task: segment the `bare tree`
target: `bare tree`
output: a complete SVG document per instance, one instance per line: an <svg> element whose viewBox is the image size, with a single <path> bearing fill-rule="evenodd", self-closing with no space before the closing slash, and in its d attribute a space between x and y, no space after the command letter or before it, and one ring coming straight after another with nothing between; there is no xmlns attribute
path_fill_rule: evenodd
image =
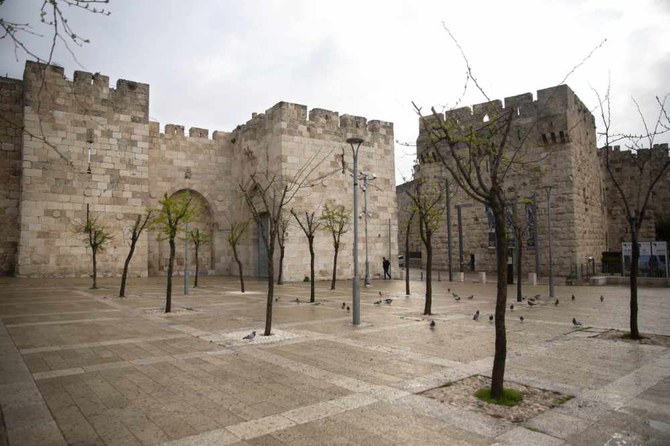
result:
<svg viewBox="0 0 670 446"><path fill-rule="evenodd" d="M15 59L19 61L19 54L23 53L41 64L42 77L36 102L32 107L40 114L42 91L46 89L46 72L53 63L54 54L59 45L63 45L77 64L81 66L76 57L73 46L80 47L91 42L76 32L68 18L67 10L76 9L96 15L108 16L112 13L107 9L108 0L43 0L40 9L35 8L35 22L19 22L7 16L0 16L0 41L5 40L13 45ZM59 147L59 144L49 139L42 128L42 120L39 121L40 132L30 131L23 123L10 118L8 114L2 113L0 119L30 137L43 143L54 151L74 169L72 162ZM25 39L30 36L44 37L50 39L46 54L29 45ZM0 1L0 8L4 2Z"/></svg>
<svg viewBox="0 0 670 446"><path fill-rule="evenodd" d="M28 47L25 41L27 35L45 37L30 23L15 22L5 17L0 17L0 27L5 32L0 36L0 40L6 39L12 42L17 62L21 51L39 62L48 64L52 62L54 53L59 43L63 44L75 61L77 60L70 45L81 46L90 42L88 39L77 34L64 11L63 6L72 7L92 14L108 16L112 13L105 6L110 0L43 0L41 7L34 15L39 16L39 23L42 27L46 27L49 34L50 43L47 55L41 55L33 48Z"/></svg>
<svg viewBox="0 0 670 446"><path fill-rule="evenodd" d="M416 178L412 187L405 190L412 203L412 211L418 215L419 233L426 252L426 275L424 315L430 315L432 312L432 273L433 251L433 236L439 229L444 213L445 200L444 195L444 191L439 182L423 178Z"/></svg>
<svg viewBox="0 0 670 446"><path fill-rule="evenodd" d="M190 231L190 238L194 245L195 251L195 259L196 267L194 283L194 287L198 287L199 265L199 250L200 246L208 244L211 240L209 235L200 231L197 227L196 229Z"/></svg>
<svg viewBox="0 0 670 446"><path fill-rule="evenodd" d="M624 216L630 232L632 253L630 269L630 313L629 318L631 339L641 339L638 324L638 283L640 250L639 245L640 231L650 211L652 193L662 179L670 169L670 158L666 147L660 162L654 158L654 142L658 136L670 131L670 119L665 107L668 95L656 98L659 109L654 124L648 122L637 102L633 99L644 129L644 134L611 134L610 92L609 87L604 98L596 91L599 104L603 130L599 132L604 144L602 148L605 167L620 201ZM626 161L635 174L633 181L616 172L611 154L613 142L623 143L628 150Z"/></svg>
<svg viewBox="0 0 670 446"><path fill-rule="evenodd" d="M316 211L309 212L307 211L304 212L304 221L302 221L296 212L291 208L291 213L299 225L308 240L308 244L310 255L310 302L315 303L315 268L314 266L315 260L314 241L315 235L322 223L318 217Z"/></svg>
<svg viewBox="0 0 670 446"><path fill-rule="evenodd" d="M143 214L138 214L133 225L130 229L130 245L128 254L124 263L119 293L119 297L125 297L126 282L130 263L138 241L142 233L152 219L153 210L148 210Z"/></svg>
<svg viewBox="0 0 670 446"><path fill-rule="evenodd" d="M264 336L271 335L274 293L274 258L275 246L280 230L282 214L285 208L295 197L298 192L304 187L309 176L323 161L316 161L320 153L316 152L291 176L282 176L268 171L252 173L247 182L238 185L247 204L253 219L259 227L259 241L263 243L267 253L267 263L268 285L266 304L266 320L264 332Z"/></svg>
<svg viewBox="0 0 670 446"><path fill-rule="evenodd" d="M404 257L405 279L405 286L406 296L410 296L410 261L409 263L410 255L410 240L412 225L414 221L414 217L416 216L416 210L412 207L405 212L404 231L405 240L404 247Z"/></svg>
<svg viewBox="0 0 670 446"><path fill-rule="evenodd" d="M516 119L518 115L515 107L503 108L501 101L491 101L474 75L469 60L459 43L448 28L443 24L446 31L460 52L466 67L466 79L463 94L471 83L487 102L472 109L468 107L450 109L444 115L432 108L430 114L421 117L423 143L432 149L430 157L440 162L450 176L462 191L476 201L485 205L491 212L494 220L496 252L497 280L495 319L495 348L490 393L492 400L502 399L507 347L505 317L507 294L507 284L508 224L506 216L508 204L506 180L512 175L540 162L549 155L533 152L526 144L535 133L533 126ZM601 46L603 41L564 77L561 84ZM421 115L421 109L415 105L416 112Z"/></svg>
<svg viewBox="0 0 670 446"><path fill-rule="evenodd" d="M348 231L351 219L351 213L342 206L330 206L326 204L321 216L321 220L328 231L332 236L334 252L333 263L333 268L331 284L331 290L336 289L337 271L337 263L339 250L341 243L341 236Z"/></svg>
<svg viewBox="0 0 670 446"><path fill-rule="evenodd" d="M174 269L174 261L176 249L175 243L175 239L186 223L193 221L196 213L192 204L192 195L189 193L178 193L169 198L166 192L160 202L160 206L154 225L159 231L159 240L168 240L169 244L169 256L167 278L166 298L165 313L171 313L172 276Z"/></svg>
<svg viewBox="0 0 670 446"><path fill-rule="evenodd" d="M286 242L288 237L288 233L290 224L290 218L287 213L282 213L279 222L279 228L277 241L280 249L279 266L277 281L277 285L283 285L283 267L285 255Z"/></svg>
<svg viewBox="0 0 670 446"><path fill-rule="evenodd" d="M97 253L103 251L105 247L105 245L113 239L112 235L102 223L98 222L98 217L91 218L88 203L87 205L85 223L77 228L77 231L84 234L86 244L91 248L92 256L92 276L93 282L91 288L93 289L97 289Z"/></svg>
<svg viewBox="0 0 670 446"><path fill-rule="evenodd" d="M238 270L241 290L242 294L245 292L245 288L243 270L243 265L238 252L238 246L241 240L248 228L250 220L245 220L243 221L234 221L229 224L229 231L227 236L227 240L233 251L233 256L238 266Z"/></svg>

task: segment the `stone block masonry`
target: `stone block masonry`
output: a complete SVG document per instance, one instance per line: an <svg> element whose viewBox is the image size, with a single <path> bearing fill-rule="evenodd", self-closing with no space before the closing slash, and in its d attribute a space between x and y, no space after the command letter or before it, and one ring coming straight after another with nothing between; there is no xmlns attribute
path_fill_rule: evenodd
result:
<svg viewBox="0 0 670 446"><path fill-rule="evenodd" d="M15 269L17 248L19 239L19 226L18 221L19 213L20 191L21 152L22 132L23 88L20 81L6 78L0 78L0 274L13 274Z"/></svg>
<svg viewBox="0 0 670 446"><path fill-rule="evenodd" d="M191 226L205 232L213 240L199 251L201 272L234 275L237 271L226 237L230 222L251 218L239 190L252 173L275 176L285 182L300 171L306 160L316 153L317 167L311 172L307 187L298 194L290 206L298 210L321 212L326 203L352 208L352 181L349 173L342 174L342 158L351 167L351 151L345 140L352 135L366 140L361 148L360 169L377 175L374 190L368 191L370 214L368 227L370 258L376 273L381 274L381 256L397 257L397 241L392 124L320 109L309 110L303 105L281 102L263 113L254 113L248 122L229 132L197 128L168 123L161 132L160 124L149 120L149 84L120 79L112 89L107 76L76 71L72 80L67 79L62 68L28 62L22 80L5 79L0 82L0 106L5 117L0 124L0 168L3 172L0 189L5 211L0 216L0 273L24 276L85 276L90 274L90 253L76 227L85 218L86 206L116 237L99 257L98 266L100 276L119 275L127 250L127 231L137 215L147 208L156 208L163 195L189 191L197 201L201 219ZM140 276L164 274L168 256L167 242L157 240L157 232L149 232L141 239L131 265L131 274ZM286 280L301 280L309 271L308 245L296 224L290 228L284 273ZM261 244L257 227L253 224L239 247L247 276L263 275ZM333 244L328 233L318 232L316 239L318 278L330 278ZM351 251L352 231L344 235L338 271L340 277L350 277L354 269L343 253ZM184 270L183 239L178 240L177 271ZM366 240L361 236L361 253Z"/></svg>

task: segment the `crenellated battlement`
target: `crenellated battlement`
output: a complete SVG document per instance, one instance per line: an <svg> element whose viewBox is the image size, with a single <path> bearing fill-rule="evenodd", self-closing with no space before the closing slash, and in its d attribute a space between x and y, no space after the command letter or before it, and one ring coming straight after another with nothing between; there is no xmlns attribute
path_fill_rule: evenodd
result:
<svg viewBox="0 0 670 446"><path fill-rule="evenodd" d="M27 61L24 73L24 95L27 105L31 106L34 102L39 101L43 110L57 110L75 113L85 113L97 115L108 113L113 113L130 116L135 122L147 122L149 106L149 84L120 79L116 83L116 88L109 88L109 76L82 71L75 71L72 80L68 80L62 67ZM49 88L40 88L45 84Z"/></svg>
<svg viewBox="0 0 670 446"><path fill-rule="evenodd" d="M429 125L439 119L467 123L480 123L501 113L512 112L517 125L535 125L542 145L565 143L570 141L570 129L574 127L574 123L581 121L588 123L591 127L595 127L595 120L590 112L567 85L560 85L536 91L537 99L531 93L525 93L504 98L504 100L496 100L448 110L442 114L420 117L419 140L425 136L425 125Z"/></svg>
<svg viewBox="0 0 670 446"><path fill-rule="evenodd" d="M337 112L318 108L314 108L308 112L308 106L281 101L263 113L254 113L251 120L238 129L242 130L257 128L278 126L284 129L297 129L301 126L311 131L336 133L337 132L363 132L387 134L391 135L393 131L393 124L389 122L378 120L369 121L364 117L346 114L341 115Z"/></svg>
<svg viewBox="0 0 670 446"><path fill-rule="evenodd" d="M670 148L668 143L663 143L659 144L654 144L651 149L647 148L639 149L635 151L627 150L622 150L620 146L618 145L611 146L610 157L610 162L614 164L628 164L634 156L646 159L658 160L662 162L670 157ZM605 147L598 149L598 157L604 157Z"/></svg>
<svg viewBox="0 0 670 446"><path fill-rule="evenodd" d="M455 118L462 120L478 119L493 112L499 112L513 109L517 117L524 118L536 118L556 114L565 111L589 112L581 101L567 85L560 85L536 91L537 97L535 101L532 93L525 93L504 98L504 101L496 100L449 110L444 113L444 118Z"/></svg>

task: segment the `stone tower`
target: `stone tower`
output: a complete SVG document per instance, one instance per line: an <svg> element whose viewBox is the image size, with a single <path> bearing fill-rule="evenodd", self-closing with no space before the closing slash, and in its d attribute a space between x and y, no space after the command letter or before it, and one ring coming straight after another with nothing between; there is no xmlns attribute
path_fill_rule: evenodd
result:
<svg viewBox="0 0 670 446"><path fill-rule="evenodd" d="M505 181L506 196L524 198L527 203L517 204L517 212L534 220L533 230L537 231L537 239L529 232L524 243L524 272L536 272L535 255L539 257L539 274L546 276L548 272L547 191L551 193L552 253L555 274L568 276L573 265L586 264L589 257L598 258L605 247L605 226L601 171L597 153L594 117L566 84L538 91L536 99L529 93L490 102L447 112L449 117L455 114L463 121L481 122L488 118L487 110L510 111L513 116L511 136L519 139L526 160L535 160L527 165L521 163L509 172ZM460 259L459 253L463 251L463 270L468 271L473 254L477 271L495 271L495 249L490 243L491 223L483 204L475 201L463 192L451 188L455 194L451 199L453 268L458 272ZM419 177L432 177L443 181L449 177L427 139L426 129L421 128L417 144L419 165L415 174ZM437 236L439 246L435 250L437 267L445 270L447 266L446 222ZM459 212L462 226L458 227Z"/></svg>

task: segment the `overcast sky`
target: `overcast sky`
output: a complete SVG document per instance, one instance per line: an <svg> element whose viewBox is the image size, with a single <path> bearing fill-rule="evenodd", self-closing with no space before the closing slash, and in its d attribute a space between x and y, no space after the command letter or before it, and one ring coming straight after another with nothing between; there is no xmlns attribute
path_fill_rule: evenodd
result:
<svg viewBox="0 0 670 446"><path fill-rule="evenodd" d="M476 76L490 98L503 98L556 85L602 41L608 39L566 82L596 115L594 88L603 93L611 83L614 131L640 131L640 122L631 99L636 98L650 122L656 120L655 96L670 94L670 0L660 0L446 1L314 1L258 1L109 0L110 16L91 15L63 7L75 32L91 41L82 47L74 47L79 65L60 44L52 60L63 66L69 79L76 69L109 75L113 86L119 77L151 85L150 117L163 125L170 123L228 131L250 119L252 112L263 112L281 100L395 123L395 139L412 144L418 134L418 120L411 101L423 107L453 105L462 95L466 69L459 52L443 27L443 22L458 39L470 61ZM6 0L0 8L0 15L7 21L31 23L44 38L26 36L26 44L46 59L50 29L38 25L41 0ZM19 52L17 61L12 44L6 39L0 40L0 74L20 79L26 55ZM415 148L396 144L396 183L410 177ZM462 102L466 105L485 101L482 95L470 88Z"/></svg>

